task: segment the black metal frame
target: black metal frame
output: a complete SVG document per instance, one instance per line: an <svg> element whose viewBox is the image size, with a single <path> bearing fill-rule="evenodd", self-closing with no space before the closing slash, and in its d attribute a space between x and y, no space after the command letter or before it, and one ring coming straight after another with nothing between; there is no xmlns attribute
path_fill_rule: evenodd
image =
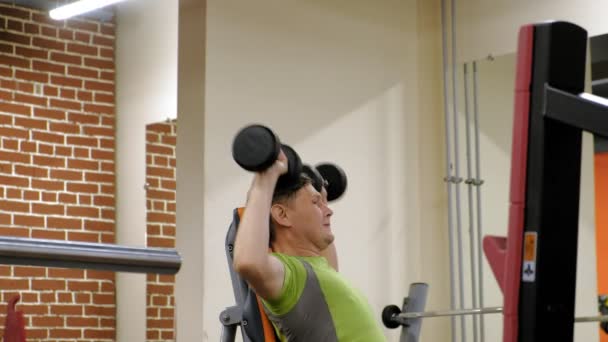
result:
<svg viewBox="0 0 608 342"><path fill-rule="evenodd" d="M587 34L585 30L573 24L565 22L552 22L535 25L528 139L528 157L524 233L537 233L535 273L531 280L522 273L520 289L518 341L522 342L545 341L573 341L579 210L582 130L608 136L608 107L605 101L583 93L585 73Z"/></svg>

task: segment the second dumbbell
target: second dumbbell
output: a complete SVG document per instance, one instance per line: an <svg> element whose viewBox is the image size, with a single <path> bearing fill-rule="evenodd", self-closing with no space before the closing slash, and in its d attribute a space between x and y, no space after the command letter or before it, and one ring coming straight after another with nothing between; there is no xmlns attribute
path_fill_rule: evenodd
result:
<svg viewBox="0 0 608 342"><path fill-rule="evenodd" d="M307 175L312 181L313 185L317 191L321 192L323 187L327 192L327 200L330 202L337 200L345 193L347 186L347 179L346 174L338 165L331 163L323 163L314 167L304 164L303 169L303 173Z"/></svg>

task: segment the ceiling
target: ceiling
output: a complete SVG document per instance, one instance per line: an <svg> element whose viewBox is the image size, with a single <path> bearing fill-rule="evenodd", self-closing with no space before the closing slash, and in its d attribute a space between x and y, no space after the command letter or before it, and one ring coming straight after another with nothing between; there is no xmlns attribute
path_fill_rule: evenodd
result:
<svg viewBox="0 0 608 342"><path fill-rule="evenodd" d="M13 4L20 6L39 9L45 10L49 10L68 3L74 2L76 0L0 0L0 3L4 3ZM82 16L88 18L103 21L108 21L112 20L114 14L112 10L106 8L90 12Z"/></svg>

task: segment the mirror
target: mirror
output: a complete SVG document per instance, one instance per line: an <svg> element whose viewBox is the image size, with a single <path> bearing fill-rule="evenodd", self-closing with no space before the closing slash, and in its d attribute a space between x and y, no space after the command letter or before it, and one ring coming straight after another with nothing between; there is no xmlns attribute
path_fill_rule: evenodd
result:
<svg viewBox="0 0 608 342"><path fill-rule="evenodd" d="M457 116L449 118L450 129L454 139L451 152L454 159L458 154L460 176L462 180L459 186L459 204L454 207L455 228L457 223L456 208L460 206L460 235L456 234L453 243L455 247L454 264L456 271L456 303L462 302L463 308L503 306L503 296L480 247L479 237L490 235L506 236L510 185L512 132L513 126L514 91L516 69L516 54L512 53L469 62L459 66L456 75L456 91ZM606 259L602 254L596 254L596 238L604 228L597 226L594 210L598 204L602 193L607 193L597 181L601 171L598 167L600 146L605 146L599 139L588 133L583 133L583 153L582 162L577 275L576 316L594 316L598 314L597 308L598 296L606 292L597 293L602 274L599 263ZM485 315L484 316L457 318L456 323L457 336L464 334L469 341L477 340L498 341L502 339L502 315ZM596 36L590 39L590 56L587 71L587 91L606 96L603 86L603 59L606 43L601 44ZM575 328L575 341L594 341L599 339L597 324L577 324ZM458 272L458 254L461 250L462 266ZM458 128L457 138L454 130L455 120ZM479 179L476 175L479 166Z"/></svg>

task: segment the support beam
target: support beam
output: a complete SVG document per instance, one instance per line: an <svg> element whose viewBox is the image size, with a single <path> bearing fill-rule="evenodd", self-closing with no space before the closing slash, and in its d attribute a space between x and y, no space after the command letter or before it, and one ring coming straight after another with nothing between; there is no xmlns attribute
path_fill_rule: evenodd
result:
<svg viewBox="0 0 608 342"><path fill-rule="evenodd" d="M181 266L181 257L176 250L155 248L131 247L110 244L75 242L53 240L7 237L0 237L0 264L89 269L94 269L138 273L176 274Z"/></svg>
<svg viewBox="0 0 608 342"><path fill-rule="evenodd" d="M590 94L586 93L574 94L546 85L545 90L545 103L544 115L550 118L569 125L604 137L608 137L608 99Z"/></svg>

